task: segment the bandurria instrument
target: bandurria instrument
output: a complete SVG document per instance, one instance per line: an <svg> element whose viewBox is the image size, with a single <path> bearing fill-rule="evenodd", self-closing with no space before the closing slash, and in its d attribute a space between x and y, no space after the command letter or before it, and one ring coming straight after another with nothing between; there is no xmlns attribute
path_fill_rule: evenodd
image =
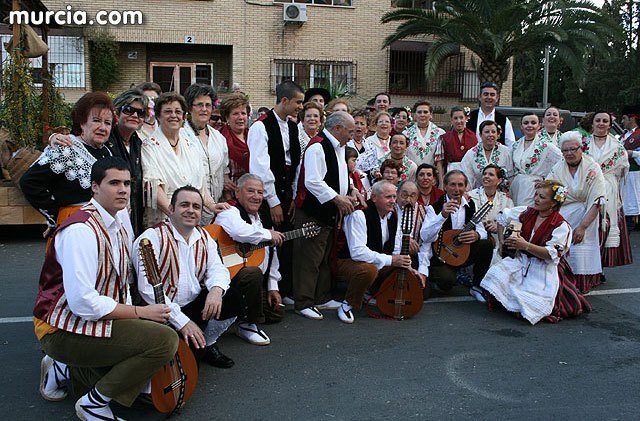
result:
<svg viewBox="0 0 640 421"><path fill-rule="evenodd" d="M471 244L464 244L460 242L459 238L462 233L474 230L476 226L491 209L494 202L488 201L476 212L468 223L461 229L454 229L445 231L440 230L437 240L433 244L433 250L434 254L442 262L451 266L456 267L464 265L467 261L469 257Z"/></svg>
<svg viewBox="0 0 640 421"><path fill-rule="evenodd" d="M151 378L151 392L153 405L159 412L172 414L178 410L188 401L195 389L198 379L198 366L192 351L184 340L180 338L177 352L173 358ZM153 287L156 304L165 304L163 287L153 247L148 239L141 239L140 244L140 253L146 275L149 282Z"/></svg>
<svg viewBox="0 0 640 421"><path fill-rule="evenodd" d="M415 274L408 270L403 268L397 268L385 280L382 284L379 291L376 295L377 305L381 312L390 317L400 320L413 316L419 312L422 308L424 299L420 281ZM413 214L414 209L412 205L408 205L404 207L401 224L403 236L402 237L401 255L409 255L409 249L412 232Z"/></svg>
<svg viewBox="0 0 640 421"><path fill-rule="evenodd" d="M518 221L510 221L504 229L503 235L501 239L499 236L500 243L499 250L502 257L508 257L515 258L516 249L507 247L504 243L504 241L512 236L519 236L522 229L522 223Z"/></svg>
<svg viewBox="0 0 640 421"><path fill-rule="evenodd" d="M264 248L272 245L271 241L265 241L254 245L247 243L237 243L228 235L220 225L214 224L203 227L218 244L218 248L224 265L229 271L232 279L243 267L257 267L263 262L265 255ZM309 222L304 224L301 228L283 233L284 241L288 241L294 239L302 237L310 238L320 234L320 228L315 222Z"/></svg>

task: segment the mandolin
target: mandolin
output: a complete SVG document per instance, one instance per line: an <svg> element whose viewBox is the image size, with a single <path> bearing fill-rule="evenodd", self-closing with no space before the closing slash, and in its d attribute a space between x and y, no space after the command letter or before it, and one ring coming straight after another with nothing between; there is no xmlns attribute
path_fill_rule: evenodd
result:
<svg viewBox="0 0 640 421"><path fill-rule="evenodd" d="M403 268L397 268L385 279L376 295L377 305L382 313L397 320L402 320L406 318L411 317L418 313L422 308L424 299L420 281L415 274L408 270ZM413 214L414 208L410 204L404 207L402 218L402 238L401 255L409 255L410 241L412 237Z"/></svg>
<svg viewBox="0 0 640 421"><path fill-rule="evenodd" d="M440 261L451 266L456 267L464 265L468 260L470 253L471 244L464 244L460 242L459 237L462 233L474 230L475 227L490 210L493 206L492 202L488 201L475 213L471 219L462 229L450 230L445 231L440 230L437 240L433 244L433 248L434 256L438 257Z"/></svg>
<svg viewBox="0 0 640 421"><path fill-rule="evenodd" d="M207 226L203 227L218 244L218 248L224 265L229 271L232 279L243 267L257 267L263 262L265 255L264 248L272 245L271 241L265 241L257 244L239 243L233 240L224 230L221 225L212 224ZM285 241L303 237L310 238L320 234L320 228L315 222L307 222L301 228L282 233Z"/></svg>
<svg viewBox="0 0 640 421"><path fill-rule="evenodd" d="M195 389L198 379L198 366L194 355L186 342L180 337L177 354L151 378L151 395L154 406L159 412L172 414L178 410L189 400ZM146 275L149 282L153 287L156 304L165 304L163 287L153 247L148 239L141 239L140 244L140 253Z"/></svg>

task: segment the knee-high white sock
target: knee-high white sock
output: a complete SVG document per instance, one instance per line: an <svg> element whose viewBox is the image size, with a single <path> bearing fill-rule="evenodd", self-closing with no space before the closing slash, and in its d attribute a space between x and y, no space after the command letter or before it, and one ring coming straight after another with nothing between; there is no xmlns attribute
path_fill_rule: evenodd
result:
<svg viewBox="0 0 640 421"><path fill-rule="evenodd" d="M237 317L233 317L228 319L222 320L216 320L214 319L209 321L205 329L204 334L206 345L208 346L215 343L218 339L235 321Z"/></svg>
<svg viewBox="0 0 640 421"><path fill-rule="evenodd" d="M110 398L101 393L94 387L86 394L79 399L76 404L76 410L77 414L81 419L85 419L89 421L98 420L115 420L120 419L115 417L109 406Z"/></svg>
<svg viewBox="0 0 640 421"><path fill-rule="evenodd" d="M53 394L57 389L61 389L65 387L65 386L61 384L62 382L70 379L69 367L66 364L53 360L53 364L49 369L47 375L47 380L45 386L45 393L49 394Z"/></svg>

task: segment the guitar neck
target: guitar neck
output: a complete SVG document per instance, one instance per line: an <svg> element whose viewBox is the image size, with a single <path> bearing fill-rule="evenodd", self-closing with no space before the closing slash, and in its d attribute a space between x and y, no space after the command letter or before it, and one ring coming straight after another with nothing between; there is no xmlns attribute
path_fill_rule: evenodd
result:
<svg viewBox="0 0 640 421"><path fill-rule="evenodd" d="M409 255L410 253L410 246L411 234L403 234L402 238L402 242L400 254L403 255Z"/></svg>
<svg viewBox="0 0 640 421"><path fill-rule="evenodd" d="M284 241L292 240L304 236L304 229L300 228L283 233ZM269 246L273 243L270 241L264 241L254 245L250 245L247 247L248 251L252 251L260 249Z"/></svg>
<svg viewBox="0 0 640 421"><path fill-rule="evenodd" d="M157 304L165 304L164 292L161 283L156 283L158 284L153 285L154 297L156 305Z"/></svg>

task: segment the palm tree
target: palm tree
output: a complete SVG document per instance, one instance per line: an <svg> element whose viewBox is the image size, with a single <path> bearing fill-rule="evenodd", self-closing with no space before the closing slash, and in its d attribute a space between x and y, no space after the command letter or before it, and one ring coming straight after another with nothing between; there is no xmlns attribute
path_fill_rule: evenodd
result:
<svg viewBox="0 0 640 421"><path fill-rule="evenodd" d="M500 87L509 74L509 59L517 53L529 51L540 51L547 47L553 48L555 52L572 70L574 77L582 80L585 70L584 57L593 48L607 49L608 41L620 35L620 29L596 6L589 0L435 0L431 9L400 8L385 14L381 19L383 23L401 22L396 31L385 39L385 47L399 40L424 36L435 36L425 66L426 77L434 76L441 62L447 57L458 52L461 45L473 52L480 60L476 65L480 82L493 81ZM397 5L402 5L403 1L399 0Z"/></svg>

